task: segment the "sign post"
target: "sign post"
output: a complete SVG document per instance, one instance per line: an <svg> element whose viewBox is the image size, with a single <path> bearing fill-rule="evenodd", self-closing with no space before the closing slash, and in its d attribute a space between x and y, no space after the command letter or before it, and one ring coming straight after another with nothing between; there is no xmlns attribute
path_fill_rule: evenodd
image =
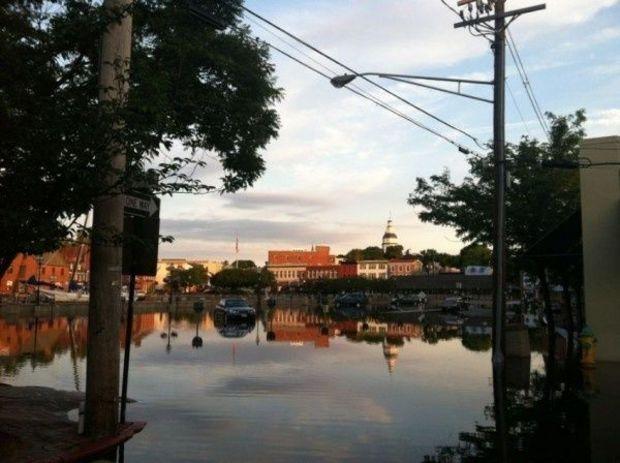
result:
<svg viewBox="0 0 620 463"><path fill-rule="evenodd" d="M135 291L136 275L156 276L159 236L159 219L160 201L156 196L133 191L125 195L124 204L123 262L122 269L123 275L129 275L129 285L126 324L121 400L120 419L121 424L126 422L126 411L129 365L133 323L133 305L135 297Z"/></svg>

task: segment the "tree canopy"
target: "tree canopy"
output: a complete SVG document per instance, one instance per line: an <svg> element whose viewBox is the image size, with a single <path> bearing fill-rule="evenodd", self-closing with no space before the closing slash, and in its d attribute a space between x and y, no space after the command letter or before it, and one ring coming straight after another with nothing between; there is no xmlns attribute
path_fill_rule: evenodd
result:
<svg viewBox="0 0 620 463"><path fill-rule="evenodd" d="M196 286L200 287L206 285L209 279L207 271L204 266L197 264L190 264L190 268L186 269L180 268L171 268L170 271L169 281L176 286L186 288Z"/></svg>
<svg viewBox="0 0 620 463"><path fill-rule="evenodd" d="M459 255L460 261L460 266L463 268L469 266L491 266L492 251L485 245L473 243L462 248Z"/></svg>
<svg viewBox="0 0 620 463"><path fill-rule="evenodd" d="M98 59L102 33L113 18L105 14L101 3L87 0L25 1L12 0L1 5L2 26L0 30L0 133L0 217L0 275L18 252L38 253L55 248L70 232L73 220L90 209L93 199L104 192L105 178L109 171L109 143L117 143L127 155L127 172L122 181L126 188L138 182L148 168L156 170L158 180L150 185L156 193L234 191L251 186L266 168L260 152L277 133L279 122L273 106L282 95L276 85L267 45L251 37L249 29L241 23L241 0L197 2L228 26L225 31L216 31L191 14L185 2L173 0L135 0L132 5L133 31L128 97L125 105L101 103L98 98ZM206 166L205 155L210 154L217 169L222 170L219 184L207 184L195 170Z"/></svg>
<svg viewBox="0 0 620 463"><path fill-rule="evenodd" d="M506 195L507 243L510 252L514 254L525 250L573 212L579 205L579 174L574 171L543 168L542 161L576 161L579 155L579 146L585 135L583 125L586 119L584 110L579 110L574 114L566 116L547 115L550 125L550 140L542 142L524 135L518 144L507 144L506 154L509 176ZM467 241L491 246L493 230L493 197L494 173L492 153L488 153L484 158L470 157L468 161L470 171L461 184L453 183L448 170L427 179L417 177L415 190L409 195L409 204L419 209L418 215L422 221L455 228L458 236Z"/></svg>
<svg viewBox="0 0 620 463"><path fill-rule="evenodd" d="M227 268L214 275L211 279L211 285L218 288L234 291L241 289L249 289L260 290L275 285L275 277L272 272L264 268L259 271L257 269Z"/></svg>
<svg viewBox="0 0 620 463"><path fill-rule="evenodd" d="M384 257L388 259L402 258L403 256L403 246L401 245L394 245L396 246L391 246L387 247L385 253L384 252Z"/></svg>
<svg viewBox="0 0 620 463"><path fill-rule="evenodd" d="M229 265L234 268L245 269L256 269L257 267L253 260L238 260Z"/></svg>

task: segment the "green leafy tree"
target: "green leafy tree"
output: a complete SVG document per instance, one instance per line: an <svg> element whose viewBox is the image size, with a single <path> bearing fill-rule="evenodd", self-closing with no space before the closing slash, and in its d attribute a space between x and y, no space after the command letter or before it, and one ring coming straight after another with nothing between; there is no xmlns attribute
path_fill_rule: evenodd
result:
<svg viewBox="0 0 620 463"><path fill-rule="evenodd" d="M439 263L439 253L434 249L428 249L420 251L419 256L423 266L423 269L428 273L434 273L436 265Z"/></svg>
<svg viewBox="0 0 620 463"><path fill-rule="evenodd" d="M461 267L474 266L487 266L491 265L492 251L487 246L480 244L474 243L461 249L460 254L460 263Z"/></svg>
<svg viewBox="0 0 620 463"><path fill-rule="evenodd" d="M256 286L259 280L259 274L254 270L244 269L229 268L222 270L210 278L212 287L234 291L244 288L248 289L253 288Z"/></svg>
<svg viewBox="0 0 620 463"><path fill-rule="evenodd" d="M83 0L31 1L13 1L1 3L0 52L0 199L0 276L7 268L17 252L38 253L55 248L72 232L75 219L90 209L94 198L106 192L105 179L109 172L109 144L114 143L127 154L127 170L121 181L124 188L143 180L146 169L151 167L158 175L148 183L156 194L203 193L216 190L232 192L252 185L265 168L260 152L277 134L278 118L273 106L282 95L276 86L267 45L253 38L241 22L241 0L222 2L206 0L196 2L219 19L228 29L216 32L191 14L185 2L173 0L135 0L132 7L133 33L128 98L124 105L98 102L98 59L102 33L113 18L106 17L101 2ZM224 171L219 184L205 184L204 175L193 177L194 170L207 166L204 157L209 151Z"/></svg>
<svg viewBox="0 0 620 463"><path fill-rule="evenodd" d="M350 251L346 254L346 259L349 261L356 261L363 260L364 258L364 250L355 248Z"/></svg>
<svg viewBox="0 0 620 463"><path fill-rule="evenodd" d="M514 255L526 249L575 210L579 203L579 172L563 170L541 168L542 161L576 161L579 155L579 146L585 135L583 125L586 119L584 110L579 110L574 115L562 116L548 115L550 127L550 141L543 142L524 136L518 144L508 144L506 149L507 165L510 175L506 193L507 243L509 252ZM420 209L418 215L423 222L452 227L464 241L492 245L494 172L492 152L482 158L472 157L468 159L470 172L460 185L453 183L447 170L428 179L418 178L415 189L410 195L408 203Z"/></svg>
<svg viewBox="0 0 620 463"><path fill-rule="evenodd" d="M387 259L403 258L403 246L401 245L397 245L395 246L391 246L387 247L384 256Z"/></svg>
<svg viewBox="0 0 620 463"><path fill-rule="evenodd" d="M200 287L206 285L209 279L207 270L201 264L190 264L190 268L186 269L180 268L172 268L170 271L170 281L175 282L177 286L186 289L190 287Z"/></svg>
<svg viewBox="0 0 620 463"><path fill-rule="evenodd" d="M255 263L251 260L236 260L238 261L234 261L231 265L231 267L235 268L244 269L256 269L257 267Z"/></svg>
<svg viewBox="0 0 620 463"><path fill-rule="evenodd" d="M364 260L380 260L384 258L384 254L382 249L380 247L374 246L369 246L363 250L363 256Z"/></svg>

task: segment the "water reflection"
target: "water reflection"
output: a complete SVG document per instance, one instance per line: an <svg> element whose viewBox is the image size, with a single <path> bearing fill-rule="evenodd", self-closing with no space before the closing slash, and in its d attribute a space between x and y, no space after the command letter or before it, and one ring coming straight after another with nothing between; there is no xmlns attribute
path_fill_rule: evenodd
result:
<svg viewBox="0 0 620 463"><path fill-rule="evenodd" d="M255 320L238 321L215 317L211 310L135 314L133 327L130 396L138 401L127 409L130 419L148 421L146 429L125 447L125 461L132 463L156 461L302 461L414 461L439 462L548 461L589 461L587 410L576 375L561 366L553 366L545 356L534 351L532 359L509 360L504 371L491 371L488 320L465 320L433 313L378 317L363 313L329 313L273 307L259 312ZM79 317L40 320L0 319L0 382L80 389L85 365L87 319Z"/></svg>
<svg viewBox="0 0 620 463"><path fill-rule="evenodd" d="M422 461L426 463L487 462L591 462L589 405L585 395L580 370L564 370L558 378L537 370L530 374L530 359L508 358L504 368L495 368L493 379L494 400L484 408L485 415L490 420L489 424L475 424L471 430L465 430L459 433L458 444L438 446L433 455L426 455Z"/></svg>

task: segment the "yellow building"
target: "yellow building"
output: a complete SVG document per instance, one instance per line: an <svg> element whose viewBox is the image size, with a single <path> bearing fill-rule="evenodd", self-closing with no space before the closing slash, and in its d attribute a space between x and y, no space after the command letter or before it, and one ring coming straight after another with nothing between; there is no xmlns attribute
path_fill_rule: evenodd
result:
<svg viewBox="0 0 620 463"><path fill-rule="evenodd" d="M598 339L598 359L604 361L620 361L620 179L620 136L585 139L581 151L581 156L596 165L580 169L584 272L584 288L586 321L593 329Z"/></svg>

